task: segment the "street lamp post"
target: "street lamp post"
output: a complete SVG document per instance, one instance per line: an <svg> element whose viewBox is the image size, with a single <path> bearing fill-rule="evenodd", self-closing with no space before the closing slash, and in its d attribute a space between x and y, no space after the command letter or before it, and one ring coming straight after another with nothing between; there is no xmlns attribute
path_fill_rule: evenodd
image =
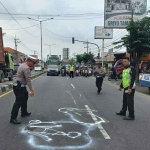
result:
<svg viewBox="0 0 150 150"><path fill-rule="evenodd" d="M49 52L51 57L51 46L53 45L57 45L55 44L50 44L52 45L44 44L48 46L49 46L50 50L49 48L50 51Z"/></svg>
<svg viewBox="0 0 150 150"><path fill-rule="evenodd" d="M28 19L40 22L40 26L41 36L41 62L42 60L42 23L43 21L52 20L53 18L48 19L44 20L38 20L31 18L28 17Z"/></svg>

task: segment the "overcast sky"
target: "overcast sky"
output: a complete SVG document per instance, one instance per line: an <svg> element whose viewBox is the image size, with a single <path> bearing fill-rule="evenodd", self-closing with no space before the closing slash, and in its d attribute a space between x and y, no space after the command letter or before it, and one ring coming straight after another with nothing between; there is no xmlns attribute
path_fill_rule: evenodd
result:
<svg viewBox="0 0 150 150"><path fill-rule="evenodd" d="M34 50L37 51L40 57L40 29L39 22L27 19L27 17L31 17L34 19L38 19L40 20L54 18L53 20L49 20L42 23L43 27L43 53L45 59L47 54L49 54L49 47L44 44L57 44L51 47L52 51L52 54L62 55L62 48L70 48L70 57L74 53L81 53L86 52L86 45L77 42L73 45L70 37L75 37L75 39L86 41L88 40L92 42L98 43L101 47L101 40L94 40L94 26L104 26L104 0L0 0L3 4L11 14L21 14L12 16L18 21L16 23L9 14L2 14L7 12L0 3L0 25L3 29L3 32L6 33L4 37L4 46L7 47L15 48L14 40L15 34L18 39L20 39L21 43L18 43L18 50L27 54L34 54ZM126 32L122 30L114 30L114 39L118 38ZM90 46L90 50L97 55L97 48L94 46ZM106 46L109 46L112 40L106 40L105 43ZM26 29L24 30L20 28L19 24ZM150 0L148 0L148 7L150 7ZM38 16L37 15L42 15L49 15L51 16ZM19 30L7 30L9 29L21 29ZM107 47L106 52L111 47ZM38 14L35 16L30 14ZM86 14L84 15L78 15L76 14ZM26 27L34 26L30 28L26 28ZM29 14L24 16L23 14ZM68 16L72 14L74 16Z"/></svg>

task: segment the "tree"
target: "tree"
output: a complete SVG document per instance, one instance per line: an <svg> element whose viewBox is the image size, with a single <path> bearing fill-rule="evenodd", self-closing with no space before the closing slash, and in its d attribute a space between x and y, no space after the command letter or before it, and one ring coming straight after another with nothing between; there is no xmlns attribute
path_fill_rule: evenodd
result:
<svg viewBox="0 0 150 150"><path fill-rule="evenodd" d="M140 56L141 58L142 54L146 52L150 52L150 18L146 17L139 21L134 21L132 18L130 25L127 26L126 29L129 33L129 34L121 38L121 40L113 43L114 44L120 44L119 47L120 47L124 46L127 47L127 52L129 52L131 56L131 61L134 61L136 64L137 75L137 79L138 81L138 76L139 66Z"/></svg>
<svg viewBox="0 0 150 150"><path fill-rule="evenodd" d="M81 62L84 62L85 64L89 62L90 63L95 63L95 60L93 59L94 53L93 55L90 51L89 53L79 54L81 55L76 55L77 63L78 61L81 65Z"/></svg>
<svg viewBox="0 0 150 150"><path fill-rule="evenodd" d="M80 55L76 55L77 63L78 61L81 65L81 63L83 60L83 55L81 53Z"/></svg>
<svg viewBox="0 0 150 150"><path fill-rule="evenodd" d="M71 64L75 64L76 60L75 62L75 59L72 58L69 60Z"/></svg>
<svg viewBox="0 0 150 150"><path fill-rule="evenodd" d="M93 56L94 56L91 52L89 53L84 53L83 56L83 62L85 63L89 62L90 64L93 60Z"/></svg>

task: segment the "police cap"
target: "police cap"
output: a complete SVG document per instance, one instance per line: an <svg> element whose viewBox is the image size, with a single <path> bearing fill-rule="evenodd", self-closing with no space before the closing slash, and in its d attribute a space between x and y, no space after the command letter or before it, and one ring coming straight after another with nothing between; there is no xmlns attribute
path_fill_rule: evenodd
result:
<svg viewBox="0 0 150 150"><path fill-rule="evenodd" d="M27 60L28 60L32 61L36 63L39 62L39 59L36 58L29 55L27 56Z"/></svg>

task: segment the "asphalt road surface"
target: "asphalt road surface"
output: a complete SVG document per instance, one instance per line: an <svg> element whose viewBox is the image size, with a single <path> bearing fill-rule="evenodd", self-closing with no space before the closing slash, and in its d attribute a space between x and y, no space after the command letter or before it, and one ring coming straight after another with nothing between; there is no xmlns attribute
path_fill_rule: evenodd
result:
<svg viewBox="0 0 150 150"><path fill-rule="evenodd" d="M82 77L76 77L72 79L66 77L56 76L49 76L43 75L32 82L35 90L35 98L29 98L28 105L28 112L32 111L32 115L26 118L21 118L19 113L18 119L22 123L19 125L14 125L9 123L11 109L15 98L13 93L10 93L0 96L0 117L1 121L0 126L0 150L67 150L71 149L78 150L149 150L150 144L149 140L150 138L150 97L146 95L137 92L135 96L135 121L124 121L122 117L115 115L115 113L121 109L122 103L122 92L118 92L118 86L107 83L103 83L103 89L100 95L96 94L95 80L94 77L90 77L86 78Z"/></svg>

